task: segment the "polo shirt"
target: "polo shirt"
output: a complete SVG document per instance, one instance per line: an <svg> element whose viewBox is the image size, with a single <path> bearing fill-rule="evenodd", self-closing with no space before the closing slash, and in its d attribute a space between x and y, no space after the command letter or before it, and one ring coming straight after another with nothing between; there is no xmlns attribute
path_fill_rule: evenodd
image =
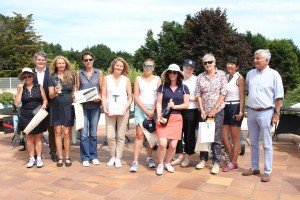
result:
<svg viewBox="0 0 300 200"><path fill-rule="evenodd" d="M168 85L164 83L163 84L162 83L156 91L163 94L162 103L162 111L164 111L167 107L168 103L169 103L171 98L173 99L174 105L179 105L183 103L184 101L184 94L190 94L190 92L187 86L183 84L179 85L175 91L173 92L169 85ZM171 114L181 114L182 110L171 109Z"/></svg>

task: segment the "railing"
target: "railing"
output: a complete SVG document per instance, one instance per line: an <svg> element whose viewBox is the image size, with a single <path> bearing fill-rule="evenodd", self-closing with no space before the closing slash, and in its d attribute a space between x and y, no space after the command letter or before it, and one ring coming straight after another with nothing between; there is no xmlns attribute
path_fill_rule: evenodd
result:
<svg viewBox="0 0 300 200"><path fill-rule="evenodd" d="M16 94L16 93L18 86L19 82L20 84L20 80L16 77L1 77L0 80L0 93L7 92L12 92L10 93Z"/></svg>

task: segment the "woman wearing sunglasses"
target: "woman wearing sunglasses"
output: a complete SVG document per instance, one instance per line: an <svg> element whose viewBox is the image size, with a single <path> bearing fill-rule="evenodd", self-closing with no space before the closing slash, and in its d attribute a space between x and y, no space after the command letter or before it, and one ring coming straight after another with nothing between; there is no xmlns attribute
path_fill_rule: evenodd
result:
<svg viewBox="0 0 300 200"><path fill-rule="evenodd" d="M223 108L225 107L224 100L227 93L226 87L227 83L227 80L225 72L216 68L216 61L215 57L211 54L207 54L201 59L205 69L205 72L199 74L197 78L196 95L198 102L202 120L206 120L207 117L214 118L215 124L215 134L214 141L211 145L212 152L213 166L211 170L212 174L218 174L221 160L222 152L222 129L224 116L224 112ZM200 163L196 167L196 169L201 169L205 167L208 160L208 151L200 151Z"/></svg>
<svg viewBox="0 0 300 200"><path fill-rule="evenodd" d="M157 91L158 93L158 97L156 106L157 112L157 121L156 126L159 144L157 152L158 156L159 164L156 171L156 175L162 175L165 168L168 172L173 173L175 169L171 166L170 162L174 155L176 149L177 143L181 138L183 123L182 115L181 114L182 110L188 108L189 102L189 95L190 93L188 87L182 83L184 77L182 72L177 64L171 64L162 74L161 76L164 81L164 83L160 85ZM170 115L166 125L161 122L165 122L165 119L162 118L163 114L162 114L168 107L170 110ZM167 149L167 145L170 147Z"/></svg>
<svg viewBox="0 0 300 200"><path fill-rule="evenodd" d="M102 70L95 68L94 67L95 56L89 52L82 53L82 62L85 66L83 68L77 71L76 78L76 82L77 80L76 86L77 90L81 90L96 87L97 91L98 89L99 96L96 97L91 101L83 103L84 121L84 127L80 131L80 156L83 163L82 163L84 167L89 167L90 160L94 165L99 165L100 163L98 159L97 150L97 129L100 116L101 112L101 93L103 78L103 74Z"/></svg>
<svg viewBox="0 0 300 200"><path fill-rule="evenodd" d="M153 73L155 66L154 60L149 58L144 61L143 66L144 73L140 76L136 77L134 84L134 89L135 111L135 116L136 134L134 150L134 160L130 168L130 172L137 172L138 168L138 157L145 137L141 127L140 127L145 118L149 119L153 119L154 116L155 106L157 98L157 94L156 90L161 83L160 77L153 75ZM154 162L151 157L153 149L152 149L147 141L147 157L146 161L149 168L155 168L156 166Z"/></svg>
<svg viewBox="0 0 300 200"><path fill-rule="evenodd" d="M18 123L18 127L20 131L24 131L24 130L35 115L35 109L37 112L40 106L41 110L46 108L48 103L46 95L44 90L42 86L32 83L35 75L30 68L24 68L17 78L24 83L19 84L17 93L14 101L14 105L18 106L21 102L22 104L20 111L20 115ZM28 152L30 157L26 168L31 168L35 163L39 169L44 165L43 164L41 156L42 152L42 144L41 137L43 132L47 131L47 125L45 119L29 133L26 133L26 140ZM35 161L34 157L34 152L36 152L37 157Z"/></svg>
<svg viewBox="0 0 300 200"><path fill-rule="evenodd" d="M71 128L74 124L74 109L72 105L75 88L75 78L73 75L72 67L69 61L65 57L61 56L57 56L53 61L50 67L50 76L48 81L49 95L50 100L51 98L50 115L50 125L54 127L55 139L56 146L58 155L57 167L62 167L64 161L66 167L70 167L72 164L70 157L70 148L71 132ZM65 158L63 160L62 148L62 136L64 140Z"/></svg>

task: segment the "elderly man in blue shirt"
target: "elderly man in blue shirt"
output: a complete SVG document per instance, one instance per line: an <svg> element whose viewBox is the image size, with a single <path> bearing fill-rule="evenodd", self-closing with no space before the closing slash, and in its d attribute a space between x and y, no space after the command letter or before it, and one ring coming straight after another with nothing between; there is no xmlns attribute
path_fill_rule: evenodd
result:
<svg viewBox="0 0 300 200"><path fill-rule="evenodd" d="M259 175L260 173L259 165L260 157L260 139L262 137L264 153L264 174L261 175L261 182L269 182L272 171L273 150L272 143L271 128L279 121L280 109L284 95L284 91L281 77L278 72L268 66L271 56L269 49L259 49L254 54L254 64L256 68L249 71L246 77L246 89L248 92L248 118L247 122L251 145L251 164L252 168L242 173L244 176L255 175Z"/></svg>

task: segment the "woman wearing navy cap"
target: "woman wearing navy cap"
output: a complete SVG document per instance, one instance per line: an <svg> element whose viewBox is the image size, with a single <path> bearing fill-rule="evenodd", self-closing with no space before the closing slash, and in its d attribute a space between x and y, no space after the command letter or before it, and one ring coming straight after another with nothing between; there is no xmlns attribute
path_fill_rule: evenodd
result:
<svg viewBox="0 0 300 200"><path fill-rule="evenodd" d="M198 105L196 97L195 98L196 92L196 87L197 77L193 73L195 66L195 61L189 59L185 59L183 65L183 69L184 77L183 84L188 87L190 92L188 109L182 110L183 122L183 129L182 129L184 144L184 149L183 147L182 140L179 140L177 145L176 152L178 154L178 158L171 162L171 165L179 165L179 163L181 167L188 167L190 162L189 156L194 154L195 144L196 144L195 135L195 130L197 126L198 122ZM185 154L182 153L185 152Z"/></svg>
<svg viewBox="0 0 300 200"><path fill-rule="evenodd" d="M157 122L156 126L159 143L159 146L157 151L159 162L156 173L158 175L162 175L164 168L169 172L173 173L175 169L171 166L170 162L175 153L177 142L181 139L182 129L182 124L183 120L181 114L182 110L188 108L189 102L189 91L188 87L182 84L183 76L182 72L177 64L172 64L161 75L165 82L157 89L158 94L158 98L156 107L157 111ZM168 107L172 110L166 126L160 123L165 120L162 119L162 113ZM167 151L166 147L169 142L169 147ZM172 99L174 101L169 101Z"/></svg>

